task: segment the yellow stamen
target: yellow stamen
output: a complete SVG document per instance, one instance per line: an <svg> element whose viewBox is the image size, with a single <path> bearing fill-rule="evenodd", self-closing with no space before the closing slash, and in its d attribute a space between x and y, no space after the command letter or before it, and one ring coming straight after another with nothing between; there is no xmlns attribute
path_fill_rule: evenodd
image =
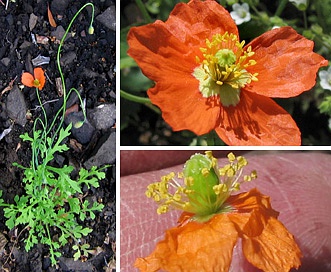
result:
<svg viewBox="0 0 331 272"><path fill-rule="evenodd" d="M184 181L180 182L175 179L175 172L161 177L161 181L150 184L147 188L146 196L152 199L160 205L157 211L158 214L165 213L172 209L178 209L195 214L195 219L201 222L207 220L216 213L227 211L229 207L226 203L227 198L235 191L239 190L241 183L252 180L256 177L256 171L252 171L249 175L244 175L243 180L240 179L242 174L243 169L247 164L247 160L241 156L236 157L232 152L228 156L229 164L219 169L217 159L213 157L211 151L207 151L206 155L198 154L193 155L186 163L183 172L176 176Z"/></svg>

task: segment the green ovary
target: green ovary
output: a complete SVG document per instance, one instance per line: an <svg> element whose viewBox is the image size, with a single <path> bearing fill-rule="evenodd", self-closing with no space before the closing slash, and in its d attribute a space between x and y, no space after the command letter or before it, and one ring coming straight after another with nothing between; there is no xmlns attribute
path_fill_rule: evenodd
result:
<svg viewBox="0 0 331 272"><path fill-rule="evenodd" d="M214 191L214 186L219 184L219 179L217 174L214 168L212 159L207 157L206 155L196 154L191 157L186 163L184 167L183 173L185 180L186 186L186 190L192 191L192 193L188 195L190 205L193 213L199 216L204 216L213 214L217 212L219 207L215 204L217 200L217 196Z"/></svg>

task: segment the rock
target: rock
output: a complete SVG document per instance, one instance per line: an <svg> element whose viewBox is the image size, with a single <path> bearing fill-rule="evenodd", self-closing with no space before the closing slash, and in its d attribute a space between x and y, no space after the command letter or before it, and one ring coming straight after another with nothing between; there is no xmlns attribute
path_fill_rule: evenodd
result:
<svg viewBox="0 0 331 272"><path fill-rule="evenodd" d="M64 13L68 7L70 1L68 0L54 0L50 2L52 3L51 4L50 8L53 14L64 14Z"/></svg>
<svg viewBox="0 0 331 272"><path fill-rule="evenodd" d="M94 266L89 262L87 262L81 263L83 262L79 260L75 261L71 258L60 257L59 260L59 266L62 270L60 271L72 271L91 272L96 271Z"/></svg>
<svg viewBox="0 0 331 272"><path fill-rule="evenodd" d="M14 18L12 14L8 14L6 17L6 20L9 26L12 26L14 23Z"/></svg>
<svg viewBox="0 0 331 272"><path fill-rule="evenodd" d="M88 169L89 169L93 166L95 166L99 167L106 164L111 164L115 162L116 156L116 136L115 132L113 132L108 135L104 137L107 137L105 141L101 142L105 139L100 139L101 144L98 145L96 154L92 155L84 164L84 166Z"/></svg>
<svg viewBox="0 0 331 272"><path fill-rule="evenodd" d="M33 13L32 12L29 18L29 28L31 32L34 28L37 22L38 18L38 16L37 16Z"/></svg>
<svg viewBox="0 0 331 272"><path fill-rule="evenodd" d="M67 53L62 56L60 60L61 65L65 66L71 63L75 60L77 56L75 52L73 51L71 51Z"/></svg>
<svg viewBox="0 0 331 272"><path fill-rule="evenodd" d="M35 67L47 64L49 64L50 60L50 57L47 57L39 55L36 58L32 59L32 61L33 66L35 66Z"/></svg>
<svg viewBox="0 0 331 272"><path fill-rule="evenodd" d="M65 29L61 26L57 26L57 28L53 31L51 33L52 37L53 36L60 41L64 35L65 33ZM70 31L65 39L65 41L71 37Z"/></svg>
<svg viewBox="0 0 331 272"><path fill-rule="evenodd" d="M71 123L73 124L71 131L72 135L79 143L83 144L87 144L91 139L95 130L93 126L86 120L82 126L78 128L75 127L75 124L80 121L84 121L84 117L82 112L72 112L65 117L65 124L67 125Z"/></svg>
<svg viewBox="0 0 331 272"><path fill-rule="evenodd" d="M112 127L114 125L116 118L116 105L114 104L102 104L95 108L96 109L89 110L87 114L88 118L88 119L95 128L101 130L101 129L105 130Z"/></svg>
<svg viewBox="0 0 331 272"><path fill-rule="evenodd" d="M24 127L27 121L26 118L26 114L27 110L26 103L24 97L22 93L16 85L14 85L13 89L12 89L7 97L6 104L6 110L8 115L15 123L20 125Z"/></svg>
<svg viewBox="0 0 331 272"><path fill-rule="evenodd" d="M114 5L108 7L105 11L96 17L97 22L98 21L106 27L111 30L115 31L116 29L116 10Z"/></svg>
<svg viewBox="0 0 331 272"><path fill-rule="evenodd" d="M0 141L7 135L11 132L12 128L12 126L11 126L8 128L3 130L0 134ZM0 253L1 255L1 251Z"/></svg>
<svg viewBox="0 0 331 272"><path fill-rule="evenodd" d="M7 67L8 66L10 62L10 58L6 57L2 59L1 58L1 63L5 66Z"/></svg>

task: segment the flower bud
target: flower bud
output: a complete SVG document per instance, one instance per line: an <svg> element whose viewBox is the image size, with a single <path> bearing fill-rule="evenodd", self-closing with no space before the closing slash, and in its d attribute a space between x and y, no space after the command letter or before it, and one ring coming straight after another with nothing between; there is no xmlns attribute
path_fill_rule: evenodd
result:
<svg viewBox="0 0 331 272"><path fill-rule="evenodd" d="M84 123L84 121L79 121L74 124L74 128L76 128L77 129L82 127Z"/></svg>
<svg viewBox="0 0 331 272"><path fill-rule="evenodd" d="M88 27L88 32L90 35L94 34L94 28L91 24L89 28Z"/></svg>

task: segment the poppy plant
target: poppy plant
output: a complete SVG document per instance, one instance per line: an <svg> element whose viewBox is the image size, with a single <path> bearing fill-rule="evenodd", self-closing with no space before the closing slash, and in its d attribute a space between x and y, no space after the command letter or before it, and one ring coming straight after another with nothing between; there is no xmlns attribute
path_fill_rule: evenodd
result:
<svg viewBox="0 0 331 272"><path fill-rule="evenodd" d="M142 271L149 272L161 270L170 271L228 271L231 264L233 249L240 237L242 240L242 251L247 260L256 267L265 271L288 271L292 268L298 268L301 263L301 252L295 241L293 236L277 218L279 213L272 208L269 197L263 195L256 189L235 195L231 194L239 189L242 182L251 180L257 177L256 171L252 171L249 175L244 175L241 181L243 169L247 164L247 160L241 156L235 157L231 152L228 157L230 163L218 169L217 159L213 157L211 152L207 151L205 155L201 154L195 154L185 163L183 172L178 174L178 178L184 179L182 183L176 180L174 172L162 177L160 182L150 184L147 189L146 195L154 200L160 205L157 211L160 215L172 209L184 210L178 221L178 226L166 231L165 239L159 242L153 252L145 258L137 258L134 265Z"/></svg>
<svg viewBox="0 0 331 272"><path fill-rule="evenodd" d="M317 70L328 63L323 57L313 52L314 43L300 35L292 27L283 27L271 30L254 39L246 45L244 41L240 41L238 29L229 12L215 1L192 0L188 4L180 3L176 5L166 22L158 20L151 24L131 28L127 38L129 46L128 54L136 61L146 76L155 82L155 86L149 89L147 93L152 103L161 109L163 118L175 131L190 130L199 136L214 130L227 145L301 145L301 132L292 117L271 98L287 98L296 96L312 88L315 84Z"/></svg>
<svg viewBox="0 0 331 272"><path fill-rule="evenodd" d="M34 87L39 89L40 91L44 87L45 81L45 77L43 69L39 67L35 68L34 69L34 75L31 74L27 72L25 72L22 74L21 81L25 86L30 87Z"/></svg>

